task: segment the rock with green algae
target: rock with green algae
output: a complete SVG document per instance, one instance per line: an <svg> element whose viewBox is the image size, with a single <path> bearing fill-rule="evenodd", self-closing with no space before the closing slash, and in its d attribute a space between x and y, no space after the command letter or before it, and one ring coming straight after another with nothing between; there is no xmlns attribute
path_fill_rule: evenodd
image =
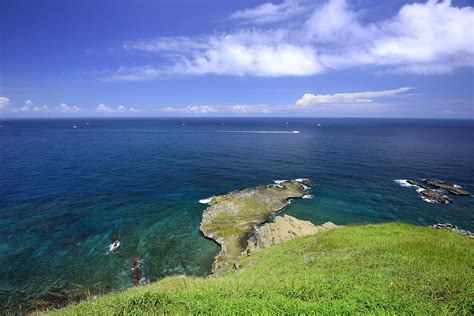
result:
<svg viewBox="0 0 474 316"><path fill-rule="evenodd" d="M221 251L216 257L212 267L213 273L218 273L234 267L238 265L237 258L247 247L247 241L254 231L254 226L259 225L266 222L272 214L280 211L286 207L291 199L301 198L308 194L305 186L315 183L307 179L299 179L282 181L277 184L260 186L241 190L233 191L227 194L214 197L206 209L203 214L200 228L205 236L214 240L221 245Z"/></svg>

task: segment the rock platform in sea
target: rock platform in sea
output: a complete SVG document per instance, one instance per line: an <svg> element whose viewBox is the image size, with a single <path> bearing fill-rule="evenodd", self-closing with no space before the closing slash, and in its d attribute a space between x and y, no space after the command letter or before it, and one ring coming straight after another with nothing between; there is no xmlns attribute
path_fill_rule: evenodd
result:
<svg viewBox="0 0 474 316"><path fill-rule="evenodd" d="M231 192L224 195L216 196L211 200L208 207L204 210L200 228L205 236L214 240L221 246L221 251L216 257L211 270L216 273L232 268L237 264L238 258L246 248L248 239L253 235L255 226L265 223L272 215L284 209L292 199L302 198L308 194L307 188L315 183L308 179L297 179L293 180L278 181L278 184L265 185L252 188L248 188Z"/></svg>
<svg viewBox="0 0 474 316"><path fill-rule="evenodd" d="M427 184L447 191L452 194L457 195L465 196L469 196L470 194L469 192L454 184L440 180L434 179L424 179L423 182Z"/></svg>
<svg viewBox="0 0 474 316"><path fill-rule="evenodd" d="M446 204L454 202L445 195L439 192L435 191L424 185L417 182L417 181L409 179L410 180L406 180L407 183L413 186L417 187L417 190L420 195L425 201L430 202L431 202L441 203Z"/></svg>

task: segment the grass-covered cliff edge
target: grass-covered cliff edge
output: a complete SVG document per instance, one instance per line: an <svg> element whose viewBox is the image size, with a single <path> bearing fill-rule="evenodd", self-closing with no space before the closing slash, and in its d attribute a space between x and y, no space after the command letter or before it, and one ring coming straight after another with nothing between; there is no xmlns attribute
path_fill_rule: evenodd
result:
<svg viewBox="0 0 474 316"><path fill-rule="evenodd" d="M180 276L166 278L158 282L107 295L50 313L77 315L92 314L187 314L191 313L236 314L258 313L263 314L286 313L375 313L474 314L474 243L471 239L446 230L395 223L388 224L348 226L299 238L255 252L241 258L240 270L213 277L199 278Z"/></svg>

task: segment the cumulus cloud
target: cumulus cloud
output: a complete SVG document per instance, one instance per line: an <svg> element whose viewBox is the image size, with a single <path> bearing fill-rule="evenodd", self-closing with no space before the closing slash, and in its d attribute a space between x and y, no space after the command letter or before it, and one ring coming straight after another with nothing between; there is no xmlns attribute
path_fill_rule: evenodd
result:
<svg viewBox="0 0 474 316"><path fill-rule="evenodd" d="M363 92L341 93L321 95L317 95L308 93L304 94L298 101L297 99L296 105L301 106L308 106L326 103L368 103L372 102L374 98L378 98L382 97L391 96L409 91L413 88L407 87L402 87L402 88L380 91Z"/></svg>
<svg viewBox="0 0 474 316"><path fill-rule="evenodd" d="M5 97L1 96L3 97L0 97L0 109L4 109L10 106L11 104L11 102L9 98Z"/></svg>
<svg viewBox="0 0 474 316"><path fill-rule="evenodd" d="M193 113L209 113L216 112L218 111L211 106L205 105L203 106L190 106L186 107L184 111L186 112Z"/></svg>
<svg viewBox="0 0 474 316"><path fill-rule="evenodd" d="M142 112L143 110L135 108L136 107L126 107L122 105L120 105L115 108L110 107L104 104L99 104L96 109L96 112L105 113L133 113Z"/></svg>
<svg viewBox="0 0 474 316"><path fill-rule="evenodd" d="M76 106L70 106L64 103L61 103L59 106L59 110L64 113L76 113L81 111L80 107Z"/></svg>
<svg viewBox="0 0 474 316"><path fill-rule="evenodd" d="M49 111L49 107L46 103L42 106L37 105L35 104L30 100L26 100L24 105L20 110L24 112L47 112Z"/></svg>
<svg viewBox="0 0 474 316"><path fill-rule="evenodd" d="M105 113L109 113L113 112L113 109L104 104L99 104L96 109L97 112Z"/></svg>
<svg viewBox="0 0 474 316"><path fill-rule="evenodd" d="M393 16L384 20L367 23L364 19L364 13L356 10L345 0L329 0L321 4L305 1L287 0L277 4L268 2L252 8L235 12L227 19L252 23L251 27L235 27L229 31L195 37L164 37L152 40L124 42L123 48L129 52L142 52L158 57L159 63L131 67L123 66L108 77L113 80L149 80L171 75L219 75L276 77L287 76L309 76L336 69L345 69L362 65L381 70L420 74L445 73L460 67L474 67L474 32L467 31L474 29L474 10L472 6L460 7L452 5L451 1L431 1L403 5ZM266 27L269 22L279 22L278 27Z"/></svg>

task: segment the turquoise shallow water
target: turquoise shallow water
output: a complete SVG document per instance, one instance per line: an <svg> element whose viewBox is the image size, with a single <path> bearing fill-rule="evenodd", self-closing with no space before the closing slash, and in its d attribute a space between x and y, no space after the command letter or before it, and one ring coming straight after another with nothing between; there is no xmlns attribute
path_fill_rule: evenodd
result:
<svg viewBox="0 0 474 316"><path fill-rule="evenodd" d="M313 191L313 199L294 200L285 212L318 223L329 220L341 224L401 221L424 225L440 222L449 222L474 231L474 199L470 197L453 197L455 203L448 205L431 204L422 201L414 189L401 187L394 179L437 177L460 185L474 193L474 123L468 120L306 119L197 119L110 119L2 120L0 132L0 298L2 306L16 307L47 295L52 291L63 292L74 288L76 283L89 287L99 282L105 291L131 287L131 257L142 257L145 281L153 281L166 275L182 273L206 275L219 248L200 234L199 225L204 205L197 203L200 199L245 187L269 183L273 180L305 177L314 179L318 185ZM108 253L108 247L115 235L121 242L120 255Z"/></svg>

